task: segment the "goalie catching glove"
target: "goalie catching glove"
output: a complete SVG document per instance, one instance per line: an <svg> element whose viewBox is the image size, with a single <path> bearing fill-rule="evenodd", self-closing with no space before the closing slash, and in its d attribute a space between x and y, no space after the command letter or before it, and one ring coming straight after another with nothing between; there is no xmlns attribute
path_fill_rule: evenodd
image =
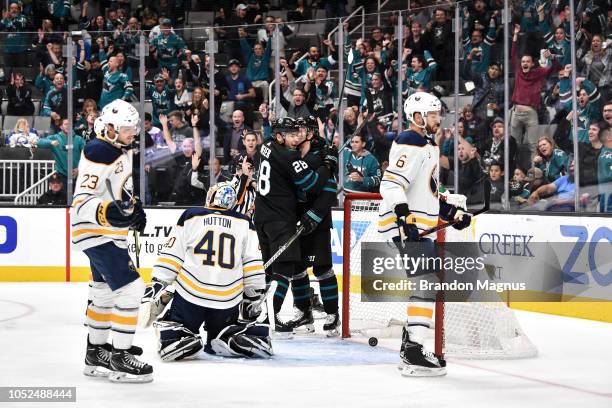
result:
<svg viewBox="0 0 612 408"><path fill-rule="evenodd" d="M258 318L262 311L262 307L263 299L265 295L265 289L254 289L253 287L247 286L244 290L242 303L241 301L240 306L240 312L244 321L250 322L254 321Z"/></svg>
<svg viewBox="0 0 612 408"><path fill-rule="evenodd" d="M153 278L151 283L145 288L145 292L141 302L139 313L139 321L142 327L149 327L163 311L172 299L174 295L173 288L166 283L155 278Z"/></svg>
<svg viewBox="0 0 612 408"><path fill-rule="evenodd" d="M109 201L99 204L97 211L97 221L101 226L121 228L131 228L140 232L144 231L146 224L146 214L139 199L127 201L115 200L117 201Z"/></svg>
<svg viewBox="0 0 612 408"><path fill-rule="evenodd" d="M440 218L448 222L456 221L453 228L460 230L467 228L471 223L471 215L466 212L466 196L459 194L451 194L447 192L439 192L439 203L440 207L439 214Z"/></svg>

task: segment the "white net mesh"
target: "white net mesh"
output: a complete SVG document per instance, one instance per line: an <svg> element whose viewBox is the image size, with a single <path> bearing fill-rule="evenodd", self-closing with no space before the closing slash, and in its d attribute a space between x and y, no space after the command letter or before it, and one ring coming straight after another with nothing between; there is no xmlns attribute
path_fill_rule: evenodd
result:
<svg viewBox="0 0 612 408"><path fill-rule="evenodd" d="M444 354L458 358L490 359L508 359L534 357L538 351L521 329L513 311L500 301L495 302L482 302L444 303ZM361 302L361 242L379 242L383 240L377 230L379 200L353 200L351 205L350 246L350 258L344 262L350 262L350 282L342 282L350 285L348 326L351 335L361 335L369 337L399 337L406 319L407 303L401 301L393 302ZM469 229L460 232L451 228L445 241L468 241L470 233ZM442 329L436 324L436 330ZM431 338L434 334L432 329Z"/></svg>

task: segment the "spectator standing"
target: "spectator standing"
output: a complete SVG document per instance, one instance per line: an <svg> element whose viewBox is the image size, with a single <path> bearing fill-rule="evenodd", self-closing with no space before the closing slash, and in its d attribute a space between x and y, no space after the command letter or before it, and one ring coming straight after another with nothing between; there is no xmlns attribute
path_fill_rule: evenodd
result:
<svg viewBox="0 0 612 408"><path fill-rule="evenodd" d="M226 76L226 82L228 86L228 100L234 102L234 110L238 109L245 113L245 120L247 124L252 125L253 120L251 112L252 108L251 102L253 101L256 95L252 83L245 75L240 73L240 61L236 59L233 59L229 61L228 67L229 75Z"/></svg>
<svg viewBox="0 0 612 408"><path fill-rule="evenodd" d="M577 134L578 142L583 143L589 143L588 134L588 130L591 123L595 123L601 120L601 95L595 85L591 82L583 78L576 78L576 88L578 89L577 120ZM571 86L571 64L566 67L566 75L560 82L560 94L565 105L565 110L569 112L565 119L570 123L570 138L573 139L573 122L572 118L573 114L571 96L572 91Z"/></svg>
<svg viewBox="0 0 612 408"><path fill-rule="evenodd" d="M540 32L543 33L544 40L548 49L560 66L564 67L568 64L571 64L571 45L570 41L566 37L565 29L562 26L556 27L553 34L548 18L545 14L544 4L538 7L539 27Z"/></svg>
<svg viewBox="0 0 612 408"><path fill-rule="evenodd" d="M169 71L172 78L176 77L179 64L179 57L185 52L187 48L182 38L172 32L171 20L165 17L161 22L160 26L161 30L161 34L154 38L150 45L150 51L157 62L160 69L166 69Z"/></svg>
<svg viewBox="0 0 612 408"><path fill-rule="evenodd" d="M6 115L22 116L30 116L34 115L35 108L32 99L32 92L29 86L25 83L23 74L19 72L15 72L11 74L11 82L6 89L6 94L8 102Z"/></svg>
<svg viewBox="0 0 612 408"><path fill-rule="evenodd" d="M556 61L547 67L535 67L533 56L528 54L522 55L519 61L518 44L518 35L520 31L520 25L516 24L512 42L512 61L516 74L515 85L511 100L514 104L511 122L511 135L516 139L519 146L520 163L521 167L527 168L530 156L535 153L538 134L538 113L541 103L541 92L544 81L554 70L558 65ZM543 57L551 59L551 53L547 50Z"/></svg>
<svg viewBox="0 0 612 408"><path fill-rule="evenodd" d="M243 138L246 131L252 131L245 123L245 118L244 113L240 110L235 110L232 115L232 125L228 129L224 136L223 145L224 156L223 157L224 163L228 163L239 155L240 151L244 149Z"/></svg>
<svg viewBox="0 0 612 408"><path fill-rule="evenodd" d="M301 76L307 73L309 68L311 68L316 71L316 70L320 65L325 67L328 70L332 68L335 63L335 59L331 56L325 58L321 58L319 48L315 46L311 46L308 52L308 56L300 61L295 67L294 71L294 75L297 77ZM292 64L290 64L290 68L292 68Z"/></svg>
<svg viewBox="0 0 612 408"><path fill-rule="evenodd" d="M603 108L603 115L602 115L604 120L608 125L612 127L612 101L607 101L609 102L606 102Z"/></svg>
<svg viewBox="0 0 612 408"><path fill-rule="evenodd" d="M424 55L413 55L411 59L411 65L406 72L406 81L404 89L408 91L403 94L408 96L420 89L429 90L430 86L430 80L434 72L437 68L437 64L429 52L426 50Z"/></svg>
<svg viewBox="0 0 612 408"><path fill-rule="evenodd" d="M268 41L265 49L260 43L256 43L251 50L246 38L246 30L243 28L239 28L240 42L243 55L247 61L247 69L246 71L247 77L252 83L253 87L260 89L264 101L268 101L268 84L269 69L272 47L272 42Z"/></svg>
<svg viewBox="0 0 612 408"><path fill-rule="evenodd" d="M304 89L312 95L311 101L313 101L312 110L312 114L316 117L320 118L322 121L329 116L331 109L334 108L334 98L336 95L336 88L334 82L326 76L328 72L324 66L320 65L313 74L312 70L309 70L308 78L310 79L309 84L305 85Z"/></svg>
<svg viewBox="0 0 612 408"><path fill-rule="evenodd" d="M226 80L226 76L215 66L214 73L214 82L215 86L214 90L215 100L215 111L218 117L222 103L223 99L227 97L228 93L228 84ZM209 76L209 62L210 60L208 54L204 58L204 64L205 68L202 74L202 78L201 85L205 95L206 99L210 102L210 98L209 91L210 87Z"/></svg>
<svg viewBox="0 0 612 408"><path fill-rule="evenodd" d="M280 101L282 106L287 113L287 117L295 119L299 117L307 117L311 115L311 110L313 106L314 102L314 92L305 93L303 89L299 88L295 88L293 92L293 101L291 102L288 101L282 93L280 96ZM308 100L305 99L308 97Z"/></svg>
<svg viewBox="0 0 612 408"><path fill-rule="evenodd" d="M482 200L481 183L485 175L478 161L476 148L472 146L469 142L464 139L463 142L458 145L458 150L457 157L460 161L459 166L459 194L463 194L466 195L468 204L479 202Z"/></svg>
<svg viewBox="0 0 612 408"><path fill-rule="evenodd" d="M464 60L462 66L462 76L466 79L473 81L475 86L475 91L472 103L473 110L475 115L482 120L491 120L496 116L504 113L504 84L501 64L497 62L490 63L486 73L477 74L471 69L472 65L468 62Z"/></svg>
<svg viewBox="0 0 612 408"><path fill-rule="evenodd" d="M594 35L591 41L591 48L579 62L579 66L582 66L582 76L598 87L599 90L605 99L612 97L611 89L612 83L612 46L603 47L604 42L602 35Z"/></svg>
<svg viewBox="0 0 612 408"><path fill-rule="evenodd" d="M159 118L161 123L164 134L164 138L169 147L171 147L168 141L168 137L172 140L175 145L180 145L184 139L193 137L193 129L183 120L183 112L175 110L169 113L167 117L161 114ZM174 153L175 148L170 151Z"/></svg>
<svg viewBox="0 0 612 408"><path fill-rule="evenodd" d="M54 42L50 42L46 44L45 52L39 53L39 62L44 66L48 66L49 64L53 64L56 72L64 73L65 68L65 64L64 59L62 55L62 42L54 40Z"/></svg>
<svg viewBox="0 0 612 408"><path fill-rule="evenodd" d="M375 73L372 77L371 86L366 91L364 104L368 112L376 115L377 120L387 124L391 123L393 116L393 92L390 87L386 85L381 74Z"/></svg>
<svg viewBox="0 0 612 408"><path fill-rule="evenodd" d="M184 111L188 107L191 102L192 97L191 93L186 90L185 85L183 79L179 77L174 80L174 101L173 101L175 108Z"/></svg>
<svg viewBox="0 0 612 408"><path fill-rule="evenodd" d="M365 137L361 135L354 135L351 141L351 150L344 153L344 161L345 165L344 172L344 190L347 192L377 192L379 187L381 178L381 173L379 164L375 157L370 152L365 149L366 143Z"/></svg>
<svg viewBox="0 0 612 408"><path fill-rule="evenodd" d="M235 59L243 63L246 61L241 61L242 57L240 42L240 37L238 33L238 26L245 26L248 24L246 19L247 7L245 4L241 3L235 7L234 12L226 22L227 27L225 30L225 34L226 38L225 45L230 58Z"/></svg>
<svg viewBox="0 0 612 408"><path fill-rule="evenodd" d="M129 79L128 75L119 71L119 62L117 56L113 56L109 58L106 66L103 70L104 74L102 87L102 91L99 102L100 111L104 106L117 99L121 99L129 102L133 95L133 86Z"/></svg>
<svg viewBox="0 0 612 408"><path fill-rule="evenodd" d="M157 74L154 78L154 85L147 85L147 95L151 98L152 106L153 125L158 127L162 125L159 118L161 114L167 115L173 108L174 95L172 87L171 89L172 80L167 70L162 69L162 74Z"/></svg>
<svg viewBox="0 0 612 408"><path fill-rule="evenodd" d="M36 144L36 147L40 148L51 149L55 162L55 168L64 186L67 186L68 168L67 162L68 160L67 150L69 125L68 119L62 119L59 132L44 138L39 139ZM72 179L76 178L78 171L78 165L81 157L81 153L85 145L85 141L81 136L73 135L73 146L72 150L73 158Z"/></svg>
<svg viewBox="0 0 612 408"><path fill-rule="evenodd" d="M494 162L502 163L505 158L504 147L505 149L504 126L504 120L500 117L496 117L491 124L492 137L485 144L483 155L483 161L486 169ZM509 149L509 170L512 174L516 166L517 150L517 144L515 139L510 135L509 140L510 151Z"/></svg>
<svg viewBox="0 0 612 408"><path fill-rule="evenodd" d="M41 113L41 116L47 116L51 117L51 128L53 132L59 130L61 118L67 118L67 90L65 86L64 75L58 72L54 77L53 88L48 92L43 101Z"/></svg>
<svg viewBox="0 0 612 408"><path fill-rule="evenodd" d="M448 19L448 15L446 10L442 8L437 8L434 12L434 21L427 24L426 31L431 40L431 47L430 51L433 57L439 63L439 68L436 77L439 80L451 80L455 77L453 75L454 47L454 34L451 21Z"/></svg>
<svg viewBox="0 0 612 408"><path fill-rule="evenodd" d="M17 67L23 67L27 65L27 50L29 46L29 38L27 33L29 25L26 16L22 14L21 3L13 0L8 7L8 11L4 11L0 23L0 31L9 33L3 36L5 59L6 66L10 68L12 74L12 68Z"/></svg>
<svg viewBox="0 0 612 408"><path fill-rule="evenodd" d="M494 44L496 31L496 22L495 17L497 12L496 11L490 20L488 29L485 37L483 40L483 31L476 29L472 31L470 37L469 13L464 20L463 35L464 36L463 43L467 59L471 66L471 70L476 74L481 74L486 72L490 62L491 50L491 46Z"/></svg>
<svg viewBox="0 0 612 408"><path fill-rule="evenodd" d="M43 68L42 62L40 65L39 63L40 70L39 74L36 78L34 83L35 87L39 89L43 96L47 94L49 90L53 87L53 81L56 73L55 70L55 65L50 64Z"/></svg>

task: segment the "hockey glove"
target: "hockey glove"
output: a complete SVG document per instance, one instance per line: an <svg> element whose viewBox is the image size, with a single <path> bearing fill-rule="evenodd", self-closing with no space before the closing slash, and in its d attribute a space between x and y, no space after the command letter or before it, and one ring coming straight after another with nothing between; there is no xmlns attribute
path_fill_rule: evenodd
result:
<svg viewBox="0 0 612 408"><path fill-rule="evenodd" d="M143 229L146 224L146 215L139 200L135 202L129 201L123 201L117 200L113 202L111 201L100 203L97 210L97 220L100 225L105 226L110 226L118 228L138 227Z"/></svg>
<svg viewBox="0 0 612 408"><path fill-rule="evenodd" d="M458 230L462 230L466 228L471 225L471 219L472 219L471 215L460 210L458 210L454 218L456 220L460 220L455 224L452 227Z"/></svg>
<svg viewBox="0 0 612 408"><path fill-rule="evenodd" d="M132 229L139 232L139 233L143 233L147 223L146 214L142 207L142 203L138 198L135 203L134 210L135 217L130 227Z"/></svg>
<svg viewBox="0 0 612 408"><path fill-rule="evenodd" d="M399 227L403 232L402 242L419 242L420 240L419 231L415 224L406 222L406 218L410 213L407 203L401 203L396 205L394 211L397 217L397 223Z"/></svg>
<svg viewBox="0 0 612 408"><path fill-rule="evenodd" d="M151 283L145 288L145 292L141 300L141 304L139 312L139 321L142 327L149 327L163 311L168 304L172 299L174 295L172 287L168 287L168 283L153 278Z"/></svg>
<svg viewBox="0 0 612 408"><path fill-rule="evenodd" d="M262 311L262 301L265 294L265 289L255 289L247 285L244 290L242 303L241 301L240 306L240 310L243 320L248 321L254 321L258 318Z"/></svg>
<svg viewBox="0 0 612 408"><path fill-rule="evenodd" d="M304 230L301 235L308 235L312 233L317 227L321 219L316 216L313 212L309 210L309 211L303 214L299 222L298 227L303 226Z"/></svg>
<svg viewBox="0 0 612 408"><path fill-rule="evenodd" d="M329 170L332 175L336 174L338 171L338 149L334 146L328 146L323 151L323 163Z"/></svg>

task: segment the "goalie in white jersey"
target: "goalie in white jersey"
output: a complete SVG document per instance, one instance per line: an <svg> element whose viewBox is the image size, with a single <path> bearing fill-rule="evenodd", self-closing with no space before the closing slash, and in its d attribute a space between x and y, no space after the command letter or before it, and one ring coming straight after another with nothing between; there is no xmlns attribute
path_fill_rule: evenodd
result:
<svg viewBox="0 0 612 408"><path fill-rule="evenodd" d="M433 138L439 127L441 104L437 97L424 92L415 92L405 101L404 110L406 117L410 124L409 129L399 134L392 145L389 157L389 165L383 176L380 187L382 198L379 215L379 232L389 240L395 242L402 253L410 248L410 243L422 242L424 247L435 238L435 233L423 238L419 236L421 232L437 225L439 217L445 220L458 219L455 228L462 229L470 225L471 217L460 210L465 210L465 196L439 193L439 149ZM423 342L427 329L432 327L435 292L412 291L407 310L407 322L404 328L400 355L402 359L402 376L436 376L446 374L445 361L440 357L424 349ZM436 275L429 273L419 278L431 280L437 279Z"/></svg>
<svg viewBox="0 0 612 408"><path fill-rule="evenodd" d="M77 249L83 250L90 260L92 275L87 312L88 340L84 373L89 376L106 377L115 382L152 382L152 367L137 360L133 354L140 354L132 346L132 340L136 329L140 300L144 292L145 285L134 267L127 250L128 229L143 230L146 223L146 217L140 201L132 196L132 153L129 149L135 137L140 131L139 112L132 106L123 100L116 100L105 106L95 124L96 138L86 145L80 160L71 214L72 228L72 242ZM112 331L112 347L107 342ZM114 196L122 199L113 201Z"/></svg>
<svg viewBox="0 0 612 408"><path fill-rule="evenodd" d="M257 234L253 224L247 216L231 210L236 202L236 192L231 183L224 182L211 186L206 199L206 207L186 209L179 219L153 268L153 281L143 300L143 313L149 309L147 319L151 322L161 312L168 301L166 288L174 284L175 291L169 308L154 324L158 332L160 357L165 361L179 360L194 355L204 347L204 352L229 357L270 357L272 352L268 326L259 324L255 321L261 311L260 305L265 292L265 276ZM203 324L207 335L206 345L202 341L198 331ZM243 320L239 321L239 309L241 309Z"/></svg>

